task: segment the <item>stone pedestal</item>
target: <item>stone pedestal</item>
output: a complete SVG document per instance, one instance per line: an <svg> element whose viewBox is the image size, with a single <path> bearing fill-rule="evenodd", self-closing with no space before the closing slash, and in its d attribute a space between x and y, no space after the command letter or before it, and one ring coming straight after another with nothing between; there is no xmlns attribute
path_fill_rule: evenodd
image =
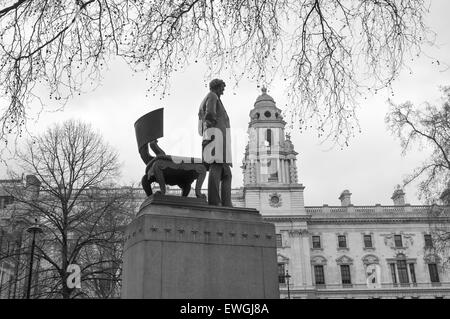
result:
<svg viewBox="0 0 450 319"><path fill-rule="evenodd" d="M194 299L215 298L279 298L275 232L274 225L263 221L261 216L255 209L233 208L207 205L205 201L197 198L185 198L174 196L152 195L142 204L138 215L126 230L123 263L122 298L190 298Z"/></svg>

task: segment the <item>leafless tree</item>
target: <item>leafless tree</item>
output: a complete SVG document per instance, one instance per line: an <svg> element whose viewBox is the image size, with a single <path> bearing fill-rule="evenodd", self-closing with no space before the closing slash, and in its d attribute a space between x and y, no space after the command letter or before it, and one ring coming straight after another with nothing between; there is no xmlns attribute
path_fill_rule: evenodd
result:
<svg viewBox="0 0 450 319"><path fill-rule="evenodd" d="M443 205L431 205L427 210L429 225L429 234L431 237L431 245L424 247L424 256L435 256L435 262L438 263L443 270L450 270L450 201L443 201Z"/></svg>
<svg viewBox="0 0 450 319"><path fill-rule="evenodd" d="M401 145L404 154L415 145L423 148L427 147L431 149L431 155L410 175L404 181L404 186L414 181L420 181L419 186L419 195L432 203L439 199L441 195L450 185L450 87L442 88L443 96L441 105L437 106L426 102L424 109L415 108L411 102L406 102L398 105L390 102L392 108L386 117L386 122L393 133L399 138Z"/></svg>
<svg viewBox="0 0 450 319"><path fill-rule="evenodd" d="M113 189L110 184L117 175L119 168L117 155L90 126L80 122L68 121L49 129L35 140L28 143L26 148L20 153L21 168L35 176L35 181L30 182L28 187L15 187L9 190L15 199L17 206L22 208L23 214L32 219L37 218L44 231L37 243L35 256L39 265L36 271L36 279L33 283L33 297L38 298L112 297L118 290L121 259L123 227L127 225L134 209L130 209L130 188ZM67 267L71 264L78 264L81 269L82 289L70 289L67 285ZM93 283L100 280L109 282L102 290L96 289ZM98 191L101 186L107 186L108 191Z"/></svg>
<svg viewBox="0 0 450 319"><path fill-rule="evenodd" d="M261 84L269 84L276 78L285 79L290 103L286 109L293 123L299 123L301 127L313 126L319 130L319 137L345 143L358 125L355 115L356 97L367 90L375 91L389 86L399 73L410 54L415 58L424 43L432 37L423 21L430 7L426 0L363 0L359 1L345 0L174 0L166 1L152 0L2 0L0 6L0 88L6 100L2 100L0 139L11 133L21 134L29 108L36 99L47 105L50 99L59 103L82 91L85 84L98 83L104 68L116 57L121 57L136 71L145 71L148 75L148 91L166 95L171 74L203 58L209 67L209 76L227 72L235 79L236 85L244 76Z"/></svg>
<svg viewBox="0 0 450 319"><path fill-rule="evenodd" d="M414 181L418 181L419 196L431 204L428 213L433 245L427 253L433 253L438 255L443 266L450 267L450 157L450 86L441 88L443 96L439 106L428 103L421 109L415 108L411 102L400 104L391 103L392 108L386 117L386 121L390 129L400 140L404 154L415 146L430 151L430 156L403 181L405 186Z"/></svg>

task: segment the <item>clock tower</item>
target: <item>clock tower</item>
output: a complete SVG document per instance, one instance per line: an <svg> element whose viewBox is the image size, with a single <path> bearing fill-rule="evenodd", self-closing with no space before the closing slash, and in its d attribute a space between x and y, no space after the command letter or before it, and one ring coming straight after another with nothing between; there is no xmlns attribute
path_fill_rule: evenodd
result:
<svg viewBox="0 0 450 319"><path fill-rule="evenodd" d="M285 127L286 123L283 119L281 110L277 108L274 99L267 93L267 89L263 87L262 93L256 100L253 108L250 112L250 119L248 132L249 140L246 148L242 166L244 179L244 194L246 207L258 209L262 215L294 215L305 214L303 191L305 186L298 183L296 160L296 153L289 135L285 134Z"/></svg>

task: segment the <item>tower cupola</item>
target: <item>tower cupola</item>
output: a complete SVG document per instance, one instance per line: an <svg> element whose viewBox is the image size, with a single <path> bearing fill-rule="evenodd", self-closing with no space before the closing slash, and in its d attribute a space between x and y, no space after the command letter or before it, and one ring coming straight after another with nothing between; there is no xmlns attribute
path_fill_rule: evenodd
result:
<svg viewBox="0 0 450 319"><path fill-rule="evenodd" d="M250 112L250 116L251 122L250 120L249 126L250 126L256 123L267 122L278 122L283 123L283 128L285 124L281 115L281 110L277 108L274 100L271 96L267 94L267 88L263 87L262 90L262 95L258 96L254 104L254 108Z"/></svg>
<svg viewBox="0 0 450 319"><path fill-rule="evenodd" d="M297 154L288 134L285 134L285 127L286 123L283 119L282 112L276 105L275 101L267 92L267 88L263 87L262 92L257 98L249 114L250 120L248 129L249 141L246 147L242 166L244 179L244 188L246 207L256 208L263 213L302 214L304 210L303 197L303 185L298 183L296 159Z"/></svg>

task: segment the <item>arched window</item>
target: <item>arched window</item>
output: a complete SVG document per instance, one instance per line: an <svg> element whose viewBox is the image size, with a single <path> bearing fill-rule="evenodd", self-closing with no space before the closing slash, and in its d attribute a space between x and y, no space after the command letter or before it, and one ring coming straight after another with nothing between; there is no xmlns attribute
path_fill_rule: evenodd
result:
<svg viewBox="0 0 450 319"><path fill-rule="evenodd" d="M272 131L271 129L267 129L266 132L266 136L265 140L266 140L268 144L266 145L270 147L272 144Z"/></svg>
<svg viewBox="0 0 450 319"><path fill-rule="evenodd" d="M345 286L352 285L351 272L351 265L353 264L353 260L349 257L344 255L337 259L336 258L336 263L339 265L341 274L341 278L343 286Z"/></svg>
<svg viewBox="0 0 450 319"><path fill-rule="evenodd" d="M377 256L371 254L367 254L369 255L366 255L362 258L364 265L377 264L379 264L379 260Z"/></svg>

